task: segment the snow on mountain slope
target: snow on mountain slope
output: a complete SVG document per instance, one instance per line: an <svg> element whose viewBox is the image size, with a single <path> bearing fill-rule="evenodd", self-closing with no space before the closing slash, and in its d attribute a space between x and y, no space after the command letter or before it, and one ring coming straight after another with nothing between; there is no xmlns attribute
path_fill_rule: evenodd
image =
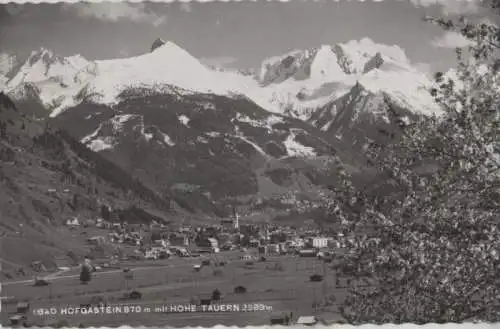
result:
<svg viewBox="0 0 500 329"><path fill-rule="evenodd" d="M78 55L64 58L56 55L49 50L43 48L38 51L32 52L28 59L21 67L14 77L8 82L9 86L17 86L23 83L36 83L48 80L52 80L60 82L62 84L71 84L76 73L88 65L88 61Z"/></svg>
<svg viewBox="0 0 500 329"><path fill-rule="evenodd" d="M441 111L429 92L432 84L425 75L420 73L415 70L387 70L382 67L371 71L367 74L360 77L359 82L362 85L369 91L373 93L383 92L390 96L392 100L396 102L399 106L409 109L416 113L428 115L437 114Z"/></svg>
<svg viewBox="0 0 500 329"><path fill-rule="evenodd" d="M314 148L305 146L302 144L296 141L296 135L294 130L292 130L285 141L284 142L287 152L290 156L307 157L313 157L317 155L315 151L314 152Z"/></svg>
<svg viewBox="0 0 500 329"><path fill-rule="evenodd" d="M32 52L26 61L6 84L7 92L15 99L37 98L35 99L51 112L54 108L74 106L75 102L74 99L83 86L75 78L76 74L86 67L89 63L86 59L79 55L67 57L61 57L46 49L43 48Z"/></svg>
<svg viewBox="0 0 500 329"><path fill-rule="evenodd" d="M113 149L118 142L118 140L122 133L128 130L124 128L125 124L132 127L137 126L142 127L142 132L145 138L143 121L142 117L138 115L126 114L117 115L101 123L97 129L90 134L82 138L81 142L92 150L96 152Z"/></svg>
<svg viewBox="0 0 500 329"><path fill-rule="evenodd" d="M338 63L338 57L336 53L332 51L332 47L324 45L317 50L314 59L310 65L310 78L315 79L319 79L327 77L332 77L338 79L345 78L345 73L342 69Z"/></svg>
<svg viewBox="0 0 500 329"><path fill-rule="evenodd" d="M0 53L0 75L7 76L14 69L17 64L17 59L15 55L7 53Z"/></svg>
<svg viewBox="0 0 500 329"><path fill-rule="evenodd" d="M8 79L5 75L0 74L0 90L3 90L5 87L7 83Z"/></svg>
<svg viewBox="0 0 500 329"><path fill-rule="evenodd" d="M307 69L306 63L314 56L314 50L305 49L307 50L295 50L283 55L269 58L262 62L259 77L260 82L265 85L282 82L291 77L300 78L298 79L306 78L308 74L301 70Z"/></svg>
<svg viewBox="0 0 500 329"><path fill-rule="evenodd" d="M6 85L8 80L9 80L9 76L15 68L17 64L17 60L16 56L8 53L0 53L0 90L5 88Z"/></svg>
<svg viewBox="0 0 500 329"><path fill-rule="evenodd" d="M368 72L368 67L365 66L376 56L382 57L384 61L396 63L404 67L409 68L410 64L408 59L403 49L396 45L390 46L376 43L368 38L364 38L359 41L352 40L344 44L337 44L335 49L341 59L343 66L347 74L362 74Z"/></svg>
<svg viewBox="0 0 500 329"><path fill-rule="evenodd" d="M98 93L101 102L108 103L113 102L119 94L124 90L131 87L147 87L154 86L158 84L171 84L185 89L209 93L216 93L220 92L221 82L214 80L210 70L184 50L170 41L164 45L147 54L129 58L112 60L96 61L95 78L89 83L89 91Z"/></svg>
<svg viewBox="0 0 500 329"><path fill-rule="evenodd" d="M375 141L382 144L389 142L401 132L397 120L403 120L408 123L416 120L419 115L441 114L432 103L427 91L421 91L421 95L415 95L414 99L401 95L398 89L381 88L377 87L378 76L387 73L377 69L366 76L347 93L341 97L317 109L307 121L317 128L335 137L345 145L349 145L351 151L363 149L367 143ZM425 97L429 97L429 105L425 107ZM398 84L400 75L397 76L393 83ZM389 82L390 76L384 78Z"/></svg>

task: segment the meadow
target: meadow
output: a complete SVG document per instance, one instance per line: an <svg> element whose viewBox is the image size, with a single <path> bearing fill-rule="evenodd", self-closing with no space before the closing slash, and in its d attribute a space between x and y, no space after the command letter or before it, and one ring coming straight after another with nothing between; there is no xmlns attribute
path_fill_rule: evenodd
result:
<svg viewBox="0 0 500 329"><path fill-rule="evenodd" d="M283 312L293 313L294 317L326 313L330 315L338 315L338 303L345 297L346 289L335 285L335 272L316 258L298 258L291 256L278 256L269 258L264 262L255 261L251 264L239 259L239 254L235 252L224 252L217 255L217 262L226 261L226 266L203 266L200 271L195 271L193 265L202 263L200 258L175 258L153 262L129 262L121 265L131 269L128 275L120 269L110 269L94 273L92 280L87 284L80 284L78 272L74 271L62 274L48 286L36 287L31 283L8 284L3 287L2 295L13 297L10 301L5 301L2 316L2 323L7 324L9 316L15 313L16 302L29 301L31 309L27 316L29 324L44 325L54 325L63 320L69 325L104 326L127 324L158 325L174 325L178 326L223 324L227 325L268 324L272 315ZM200 295L210 295L216 288L222 293L222 304L260 304L266 309L252 312L182 313L143 312L126 314L76 315L59 314L63 307L77 307L83 304L89 304L98 297L109 305L128 304L139 305L143 308L165 305L187 305L197 301ZM52 307L58 310L58 314L47 316L34 315L32 311L41 308L48 309ZM141 299L137 300L124 299L123 294L132 291L141 292ZM323 275L324 279L320 282L310 282L310 276L314 274ZM240 286L246 287L246 293L236 293L233 288ZM326 300L330 300L329 306L317 307ZM336 300L331 303L333 295Z"/></svg>

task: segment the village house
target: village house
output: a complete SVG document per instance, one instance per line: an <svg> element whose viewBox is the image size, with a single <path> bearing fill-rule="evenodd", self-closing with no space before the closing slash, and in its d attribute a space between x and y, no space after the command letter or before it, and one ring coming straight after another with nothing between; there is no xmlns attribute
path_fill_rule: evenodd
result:
<svg viewBox="0 0 500 329"><path fill-rule="evenodd" d="M156 249L149 249L151 250L147 250L144 255L145 259L150 260L155 260L159 258L159 251Z"/></svg>
<svg viewBox="0 0 500 329"><path fill-rule="evenodd" d="M133 231L138 231L142 230L142 225L137 223L130 223L132 224L128 224L128 228Z"/></svg>
<svg viewBox="0 0 500 329"><path fill-rule="evenodd" d="M311 237L307 239L307 244L312 247L315 248L324 248L328 247L328 242L333 239L326 237Z"/></svg>
<svg viewBox="0 0 500 329"><path fill-rule="evenodd" d="M161 240L157 240L153 241L152 246L153 247L163 247L165 248L169 246L169 242L163 239L159 239Z"/></svg>
<svg viewBox="0 0 500 329"><path fill-rule="evenodd" d="M315 249L302 249L300 250L299 251L299 256L302 257L316 257L318 253Z"/></svg>
<svg viewBox="0 0 500 329"><path fill-rule="evenodd" d="M218 243L217 239L213 238L207 238L208 243L211 248L217 248L219 244Z"/></svg>
<svg viewBox="0 0 500 329"><path fill-rule="evenodd" d="M297 238L290 241L287 241L286 244L288 247L295 248L301 248L305 246L304 240Z"/></svg>
<svg viewBox="0 0 500 329"><path fill-rule="evenodd" d="M197 241L197 246L200 247L211 248L213 249L218 248L219 245L217 240L214 238L204 238Z"/></svg>
<svg viewBox="0 0 500 329"><path fill-rule="evenodd" d="M67 219L66 223L66 227L67 226L71 228L76 228L80 226L80 222L77 217L72 217L74 218Z"/></svg>
<svg viewBox="0 0 500 329"><path fill-rule="evenodd" d="M316 325L319 321L318 320L315 316L301 316L297 319L296 323L297 325L308 326L312 326Z"/></svg>
<svg viewBox="0 0 500 329"><path fill-rule="evenodd" d="M161 225L155 222L152 222L149 227L152 231L153 229L160 230L162 228Z"/></svg>
<svg viewBox="0 0 500 329"><path fill-rule="evenodd" d="M100 218L97 219L96 228L106 229L110 229L111 227L111 223Z"/></svg>
<svg viewBox="0 0 500 329"><path fill-rule="evenodd" d="M223 233L218 235L219 245L231 244L233 241L233 236L229 234L225 233Z"/></svg>
<svg viewBox="0 0 500 329"><path fill-rule="evenodd" d="M234 228L235 230L235 222L233 219L229 218L224 218L226 219L222 219L220 223L221 226L223 231L232 231Z"/></svg>
<svg viewBox="0 0 500 329"><path fill-rule="evenodd" d="M184 234L178 234L174 235L171 235L169 238L170 245L175 246L188 246L190 241L189 240L188 236Z"/></svg>
<svg viewBox="0 0 500 329"><path fill-rule="evenodd" d="M109 221L113 223L117 223L121 222L120 217L118 212L115 211L111 211L109 217Z"/></svg>
<svg viewBox="0 0 500 329"><path fill-rule="evenodd" d="M96 226L96 221L92 219L85 219L81 221L81 225L83 225L83 227L92 227Z"/></svg>
<svg viewBox="0 0 500 329"><path fill-rule="evenodd" d="M249 243L249 247L253 248L257 248L260 244L260 241L256 239L250 239Z"/></svg>
<svg viewBox="0 0 500 329"><path fill-rule="evenodd" d="M280 250L278 244L270 244L266 247L268 247L267 252L270 254L278 254Z"/></svg>
<svg viewBox="0 0 500 329"><path fill-rule="evenodd" d="M240 233L246 235L250 235L252 234L254 230L253 231L253 226L248 224L241 224L243 225L239 225L239 229Z"/></svg>
<svg viewBox="0 0 500 329"><path fill-rule="evenodd" d="M213 236L218 232L218 228L214 226L209 226L204 229L205 234L209 236Z"/></svg>
<svg viewBox="0 0 500 329"><path fill-rule="evenodd" d="M44 264L40 261L34 261L31 263L31 267L34 271L38 272L42 272L46 271L46 268Z"/></svg>
<svg viewBox="0 0 500 329"><path fill-rule="evenodd" d="M96 245L100 245L104 244L106 240L104 236L96 236L89 238L87 241L92 244Z"/></svg>
<svg viewBox="0 0 500 329"><path fill-rule="evenodd" d="M328 241L328 243L327 247L331 249L333 248L337 249L342 247L342 246L341 242L335 239L332 239Z"/></svg>
<svg viewBox="0 0 500 329"><path fill-rule="evenodd" d="M108 233L108 237L111 241L112 242L121 242L119 243L123 242L123 240L119 234L114 232L110 233Z"/></svg>
<svg viewBox="0 0 500 329"><path fill-rule="evenodd" d="M241 260L250 261L254 260L254 257L250 254L245 254L241 256Z"/></svg>
<svg viewBox="0 0 500 329"><path fill-rule="evenodd" d="M279 243L278 245L279 253L282 254L284 254L289 251L288 250L286 243L282 242L284 243Z"/></svg>
<svg viewBox="0 0 500 329"><path fill-rule="evenodd" d="M188 257L190 254L187 248L183 247L178 247L174 246L169 248L169 252L172 254L174 254L181 257Z"/></svg>
<svg viewBox="0 0 500 329"><path fill-rule="evenodd" d="M192 229L191 225L181 225L179 229L179 232L182 233L188 233L192 231Z"/></svg>

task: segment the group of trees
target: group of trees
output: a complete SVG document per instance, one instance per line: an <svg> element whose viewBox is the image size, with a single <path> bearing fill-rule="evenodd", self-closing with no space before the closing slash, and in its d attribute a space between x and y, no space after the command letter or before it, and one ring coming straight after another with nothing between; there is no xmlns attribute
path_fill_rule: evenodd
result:
<svg viewBox="0 0 500 329"><path fill-rule="evenodd" d="M86 147L64 130L58 130L51 135L57 140L66 142L71 150L77 154L81 158L91 163L93 165L90 169L96 176L112 184L123 191L130 192L143 200L151 202L161 209L168 210L170 207L169 199L161 196L147 187L137 179L132 177L129 173L111 161L105 158L101 155L92 151Z"/></svg>
<svg viewBox="0 0 500 329"><path fill-rule="evenodd" d="M137 179L133 177L123 169L111 161L105 158L101 155L92 151L68 134L66 131L46 128L43 134L34 137L33 141L35 145L43 148L48 151L52 151L56 157L63 159L68 157L68 151L70 150L76 153L76 155L92 164L90 169L99 179L103 179L119 189L134 196L139 199L152 203L160 209L167 210L170 208L170 201L168 197L161 196L150 189ZM62 165L60 169L64 178L74 178L74 174L71 167L71 162L67 159ZM89 188L93 192L97 189Z"/></svg>
<svg viewBox="0 0 500 329"><path fill-rule="evenodd" d="M369 224L383 238L379 247L353 246L353 258L358 262L356 273L370 273L376 285L369 290L352 287L349 296L340 310L350 323L411 322L416 323L479 320L494 321L500 320L500 246L500 60L495 57L500 45L500 30L494 25L484 22L476 24L461 16L457 21L429 18L430 21L448 30L457 31L474 42L467 52L457 48L459 64L454 77L436 73L436 86L431 92L444 112L438 116L417 118L413 123L400 122L400 132L393 142L383 145L371 144L365 154L372 169L376 169L378 184L362 188L353 185L351 177L343 171L339 171L340 183L326 195L321 207L341 222L343 228L361 235ZM391 111L390 100L386 107Z"/></svg>
<svg viewBox="0 0 500 329"><path fill-rule="evenodd" d="M83 264L81 267L80 272L80 281L82 284L86 284L91 281L92 277L92 272L91 268L87 264Z"/></svg>

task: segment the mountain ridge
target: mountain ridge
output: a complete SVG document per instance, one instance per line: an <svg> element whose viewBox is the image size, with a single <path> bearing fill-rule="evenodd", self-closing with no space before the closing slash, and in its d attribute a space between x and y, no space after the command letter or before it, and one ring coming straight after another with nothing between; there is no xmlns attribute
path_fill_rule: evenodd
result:
<svg viewBox="0 0 500 329"><path fill-rule="evenodd" d="M400 47L376 44L368 38L303 50L298 50L264 60L256 74L251 75L233 71L211 69L173 42L158 38L153 44L150 52L129 58L89 61L78 55L62 58L45 49L34 52L4 88L16 100L34 98L54 116L88 98L97 103L114 104L121 92L129 88L161 88L165 85L173 85L199 93L211 93L227 96L243 95L267 110L276 113L299 113L298 118L307 119L308 113L347 93L357 82L394 91L411 100L408 104L414 108L422 108L430 112L437 110L430 99L419 102L411 97L420 88L429 89L431 82L413 67ZM24 91L26 85L35 85L40 90L33 95ZM405 82L394 83L396 78ZM65 63L65 69L59 69ZM31 64L35 57L37 61Z"/></svg>

